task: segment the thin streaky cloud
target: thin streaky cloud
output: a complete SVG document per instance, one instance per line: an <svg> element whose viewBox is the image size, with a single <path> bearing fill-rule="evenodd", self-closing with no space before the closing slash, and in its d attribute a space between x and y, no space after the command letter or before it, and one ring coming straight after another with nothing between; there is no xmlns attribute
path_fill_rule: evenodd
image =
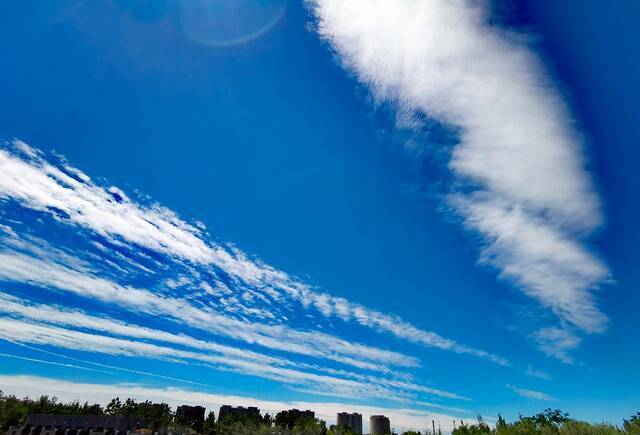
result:
<svg viewBox="0 0 640 435"><path fill-rule="evenodd" d="M203 383L150 372L138 370L101 363L96 362L73 357L57 352L53 352L23 343L18 342L11 340L5 340L12 344L18 346L37 352L63 359L68 360L87 365L98 367L105 369L123 372L157 378L165 380L208 387L209 385ZM105 371L105 373L112 373L114 372L109 372Z"/></svg>
<svg viewBox="0 0 640 435"><path fill-rule="evenodd" d="M576 335L570 328L562 327L554 327L552 326L535 331L532 335L533 340L542 352L567 364L572 364L576 361L569 353L578 348L582 341L582 338Z"/></svg>
<svg viewBox="0 0 640 435"><path fill-rule="evenodd" d="M551 380L553 379L551 375L545 371L534 367L532 365L528 365L526 370L525 373L526 376L534 377L540 379L547 380Z"/></svg>
<svg viewBox="0 0 640 435"><path fill-rule="evenodd" d="M128 339L115 338L105 335L92 334L79 331L9 318L0 318L0 338L7 341L40 345L53 346L70 350L89 349L95 352L119 356L148 358L158 360L186 363L195 362L220 369L224 369L247 375L256 376L280 382L285 384L309 386L326 395L334 395L351 398L364 397L382 398L411 397L408 391L418 391L450 399L466 399L453 393L412 384L381 380L371 378L365 382L307 372L279 366L253 362L242 359L184 350Z"/></svg>
<svg viewBox="0 0 640 435"><path fill-rule="evenodd" d="M211 310L193 306L187 300L161 296L146 290L120 286L116 283L69 269L59 264L38 259L14 252L0 252L0 279L20 282L67 291L79 296L92 298L131 311L145 313L152 316L163 316L177 323L185 323L194 328L272 349L329 359L353 365L360 365L360 361L371 361L411 367L419 365L415 358L394 352L352 343L324 333L313 331L300 331L285 327L242 321Z"/></svg>
<svg viewBox="0 0 640 435"><path fill-rule="evenodd" d="M48 214L60 222L88 229L118 245L125 243L132 249L137 246L156 251L178 261L218 268L233 279L238 288L255 291L274 301L285 305L294 303L329 318L333 317L348 321L422 345L474 356L502 365L510 364L506 358L462 344L433 332L421 330L398 317L367 308L359 304L312 290L310 286L287 274L257 260L253 260L236 248L212 242L201 226L191 225L183 221L172 211L156 204L145 205L131 199L121 190L113 186L104 188L94 183L90 177L66 163L55 165L46 160L44 154L17 140L0 149L0 198L18 202L21 206ZM229 308L238 306L235 298L231 303L226 304ZM248 309L245 314L252 316L256 314L256 310ZM273 317L265 313L264 318Z"/></svg>
<svg viewBox="0 0 640 435"><path fill-rule="evenodd" d="M555 400L553 397L545 393L539 391L527 389L520 388L513 385L507 384L506 387L513 391L518 395L522 397L539 401L551 401Z"/></svg>
<svg viewBox="0 0 640 435"><path fill-rule="evenodd" d="M231 365L235 358L252 362L258 365L263 365L279 367L288 367L299 370L304 369L323 372L339 377L348 378L372 384L379 383L391 388L416 391L432 395L454 399L467 399L459 395L433 388L415 384L404 379L398 379L355 373L343 370L332 370L321 366L295 362L289 359L279 358L196 339L183 334L173 334L165 331L149 329L141 326L88 315L78 310L71 310L30 303L0 292L0 312L10 316L17 316L24 320L37 322L41 324L53 324L58 326L86 329L132 339L143 339L186 346L198 351L210 351L217 355L230 358L224 361L227 365ZM29 348L35 349L16 340L11 340L6 335L5 339ZM193 358L193 354L182 354L174 352L174 357L179 355L189 358ZM388 371L385 373L400 377L400 373ZM167 354L156 352L160 357ZM209 362L215 362L219 363L223 360L214 361L205 360ZM49 341L41 344L53 344ZM56 353L50 353L57 356L62 356ZM110 348L104 351L109 352Z"/></svg>
<svg viewBox="0 0 640 435"><path fill-rule="evenodd" d="M0 292L0 313L28 318L41 322L65 326L70 326L108 333L114 335L140 339L150 339L156 341L182 345L195 349L211 351L223 355L243 358L248 360L270 364L275 363L288 366L287 360L276 358L239 348L221 345L214 342L197 339L184 334L176 334L156 329L152 329L115 320L88 315L80 310L73 310L40 304L33 304Z"/></svg>
<svg viewBox="0 0 640 435"><path fill-rule="evenodd" d="M55 361L45 360L34 358L13 354L4 353L0 353L0 357L5 358L15 359L24 361L56 366L86 371L97 372L107 374L116 374L110 371L81 366L73 364L56 362Z"/></svg>

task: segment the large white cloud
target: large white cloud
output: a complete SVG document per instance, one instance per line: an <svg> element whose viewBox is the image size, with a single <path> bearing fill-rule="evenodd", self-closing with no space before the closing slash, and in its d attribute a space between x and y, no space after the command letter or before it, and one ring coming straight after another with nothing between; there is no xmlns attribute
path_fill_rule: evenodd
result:
<svg viewBox="0 0 640 435"><path fill-rule="evenodd" d="M561 96L552 85L541 63L520 37L489 24L486 1L454 0L307 0L317 19L316 31L337 53L344 66L369 87L376 100L394 102L401 111L427 115L455 128L460 141L454 148L448 168L457 176L456 186L451 186L450 205L462 216L467 227L480 233L484 238L482 261L500 269L501 274L553 312L563 328L593 333L604 331L608 318L598 309L593 292L610 276L607 267L583 245L583 239L601 223L600 201L585 167L581 137Z"/></svg>

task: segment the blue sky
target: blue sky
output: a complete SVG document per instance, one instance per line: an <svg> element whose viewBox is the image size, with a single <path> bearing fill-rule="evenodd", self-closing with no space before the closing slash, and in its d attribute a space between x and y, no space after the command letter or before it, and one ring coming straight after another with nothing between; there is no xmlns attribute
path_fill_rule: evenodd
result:
<svg viewBox="0 0 640 435"><path fill-rule="evenodd" d="M114 1L97 2L5 2L1 7L0 134L3 138L0 178L1 390L22 393L55 392L60 398L103 398L119 394L217 406L226 400L274 409L296 405L313 407L330 420L339 409L389 413L395 426L418 426L434 417L446 428L452 418L528 414L551 405L582 419L618 421L638 410L640 383L633 363L638 360L638 230L638 129L634 118L640 97L632 2L496 2L473 8L466 2L372 1L368 4L335 0L240 2Z"/></svg>

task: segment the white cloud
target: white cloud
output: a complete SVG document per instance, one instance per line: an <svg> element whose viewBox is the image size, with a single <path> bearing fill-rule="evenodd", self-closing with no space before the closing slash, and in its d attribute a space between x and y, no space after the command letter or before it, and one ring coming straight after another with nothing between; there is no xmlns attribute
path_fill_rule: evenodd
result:
<svg viewBox="0 0 640 435"><path fill-rule="evenodd" d="M570 364L574 363L574 358L568 353L577 348L580 344L582 339L566 328L556 327L549 327L538 330L532 334L534 341L544 353L565 363Z"/></svg>
<svg viewBox="0 0 640 435"><path fill-rule="evenodd" d="M536 378L546 380L551 380L552 376L548 373L540 369L538 369L532 366L533 365L528 365L526 371L525 370L525 375Z"/></svg>
<svg viewBox="0 0 640 435"><path fill-rule="evenodd" d="M455 394L414 385L397 383L387 380L372 383L370 378L365 382L336 377L251 361L241 358L183 350L130 339L123 339L94 334L7 318L0 318L0 339L13 342L50 346L76 351L80 349L89 349L93 352L119 356L146 358L171 362L196 363L220 370L226 370L241 374L260 377L282 383L286 385L303 386L314 389L319 394L350 398L358 398L362 397L395 399L412 397L411 391L421 391L448 398L461 398ZM402 391L399 386L405 387Z"/></svg>
<svg viewBox="0 0 640 435"><path fill-rule="evenodd" d="M455 200L459 208L464 211L468 225L483 233L487 238L487 243L482 252L482 262L496 266L501 270L501 276L519 284L526 294L538 300L544 307L549 309L562 319L588 332L603 332L607 322L606 316L599 311L591 290L608 277L608 271L601 263L584 249L576 240L552 227L542 218L533 216L518 206L495 198L482 199L475 197Z"/></svg>
<svg viewBox="0 0 640 435"><path fill-rule="evenodd" d="M158 205L145 206L134 201L116 187L102 188L80 171L66 164L56 166L48 162L40 152L19 141L15 141L0 151L0 198L11 199L25 207L51 214L62 223L77 225L101 235L112 243L134 249L139 246L164 254L178 262L216 266L233 279L238 296L249 290L279 304L296 304L307 309L315 308L322 316L339 318L422 345L476 356L503 365L509 365L508 360L503 357L456 342L433 332L421 330L396 316L385 314L328 294L314 291L303 282L257 260L249 259L244 253L233 247L220 245L209 240L201 225L193 226L181 220L171 211ZM31 280L39 285L52 286L108 301L113 294L117 303L146 307L147 313L155 305L168 302L151 293L127 287L124 292L105 280L83 277L74 272L81 290L70 288L69 274L60 270L58 266L43 265L54 275L50 278L41 273L39 278L29 277L22 273L10 273L8 279L20 279ZM226 305L226 309L253 318L274 319L274 313L263 308L250 307L221 298L219 302ZM253 335L242 338L269 347L289 346L286 350L298 351L288 345L287 335L279 334L285 341L271 340L263 330L268 326L261 326L260 337ZM356 345L351 352L358 352L348 363L354 364L359 360L378 360L380 351ZM345 348L346 343L336 343L323 334L315 333L312 338L319 343ZM231 329L226 323L220 330L227 333L244 334L243 324ZM417 365L409 357L394 358L394 364ZM25 257L9 259L5 269L19 267L15 261L25 262ZM206 283L199 286L207 292L216 292L210 284ZM169 281L169 287L184 283L187 278ZM179 306L185 308L187 316L194 310L179 301ZM388 358L398 354L391 352L381 352ZM348 361L349 355L336 355L343 361ZM30 264L30 272L37 272L37 266ZM217 289L225 289L227 285L216 283ZM213 314L207 313L203 316L212 321Z"/></svg>
<svg viewBox="0 0 640 435"><path fill-rule="evenodd" d="M377 368L370 363L389 364L412 367L418 365L417 359L395 352L350 342L321 332L295 330L286 326L247 322L230 317L210 309L193 306L183 299L157 295L147 290L121 286L108 280L72 270L54 262L46 261L13 252L0 252L0 279L28 283L39 286L56 288L81 296L95 299L107 304L113 304L130 311L156 316L161 316L178 323L183 323L206 332L221 335L251 344L256 344L268 348L333 360L363 368Z"/></svg>
<svg viewBox="0 0 640 435"><path fill-rule="evenodd" d="M143 208L132 202L113 188L108 191L91 184L87 176L79 177L80 171L75 170L72 177L60 168L50 164L34 151L27 154L28 159L23 160L4 150L0 150L0 197L14 199L31 208L46 212L64 212L73 223L83 226L88 226L100 234L109 237L120 236L137 244L172 255L204 262L223 261L228 255L220 254L222 258L216 258L216 252L208 247L199 237L199 230L182 222L169 210L161 207ZM16 141L21 150L32 149L22 142Z"/></svg>
<svg viewBox="0 0 640 435"><path fill-rule="evenodd" d="M335 423L336 414L343 411L363 413L363 430L368 431L368 416L379 414L387 415L390 419L392 426L419 429L424 429L425 422L433 420L439 421L445 434L451 431L453 419L460 420L459 416L428 412L422 409L400 408L388 408L346 403L330 402L273 401L250 397L217 394L173 388L152 388L139 385L122 384L110 385L91 383L80 383L41 377L0 375L0 388L6 394L14 394L20 397L25 395L32 397L42 394L54 395L63 401L79 400L105 404L113 397L130 397L140 400L162 401L174 407L184 404L201 405L217 413L221 405L227 404L259 407L262 412L276 413L281 410L294 408L315 410L317 417L324 419L330 424ZM464 419L468 424L474 421Z"/></svg>
<svg viewBox="0 0 640 435"><path fill-rule="evenodd" d="M176 344L199 350L211 351L223 355L240 358L261 363L270 364L289 365L289 361L242 349L218 344L214 342L197 339L184 334L176 334L156 329L152 329L106 318L88 315L80 310L73 310L38 304L29 303L1 292L0 293L0 313L7 315L16 316L56 325L87 329L120 336Z"/></svg>
<svg viewBox="0 0 640 435"><path fill-rule="evenodd" d="M7 358L15 359L23 361L31 362L68 368L79 370L87 371L96 372L107 374L115 374L110 371L87 367L82 366L74 364L67 363L63 363L47 360L45 360L17 355L14 354L0 353L0 357Z"/></svg>
<svg viewBox="0 0 640 435"><path fill-rule="evenodd" d="M609 278L608 268L583 245L583 239L601 223L600 201L585 167L581 138L560 95L552 86L541 63L519 37L488 24L488 2L465 0L372 0L365 2L350 0L306 0L317 17L316 31L336 51L345 67L370 88L376 100L397 103L401 119L416 119L412 114L425 114L457 129L460 141L454 148L449 168L458 178L451 190L450 203L468 227L480 233L484 239L482 261L500 269L501 276L511 281L560 319L587 333L603 332L607 319L597 306L593 291Z"/></svg>
<svg viewBox="0 0 640 435"><path fill-rule="evenodd" d="M555 399L547 394L539 391L524 389L508 384L505 386L510 389L520 396L526 398L541 401L551 401Z"/></svg>
<svg viewBox="0 0 640 435"><path fill-rule="evenodd" d="M170 360L192 360L215 364L220 367L227 367L240 373L255 375L291 384L316 384L316 391L347 398L365 392L370 396L394 397L395 392L408 391L419 392L450 399L466 399L456 394L381 375L374 376L354 373L342 370L333 370L249 351L193 338L184 334L177 334L89 315L78 310L69 310L36 304L30 304L0 292L0 313L22 319L0 319L0 338L13 342L55 346L68 349L91 349L96 352L118 355L135 356ZM76 331L67 328L80 328L127 338L123 339ZM188 351L154 344L148 341L161 342L185 346L193 349ZM314 375L310 370L328 373L335 376ZM51 327L46 324L61 326L66 328ZM356 379L355 383L344 378ZM399 393L398 398L407 396ZM319 384L324 390L317 389Z"/></svg>

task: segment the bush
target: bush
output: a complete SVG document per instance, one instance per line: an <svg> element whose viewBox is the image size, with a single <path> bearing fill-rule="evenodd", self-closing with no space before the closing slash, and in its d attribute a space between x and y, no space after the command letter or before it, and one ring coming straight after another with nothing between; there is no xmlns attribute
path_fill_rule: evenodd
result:
<svg viewBox="0 0 640 435"><path fill-rule="evenodd" d="M546 409L543 412L530 417L521 417L513 423L508 423L499 415L495 428L490 428L479 415L478 424L470 425L463 425L453 431L453 435L482 434L509 435L618 435L623 434L640 435L640 413L633 416L628 420L624 420L623 429L607 423L594 424L570 419L569 415L559 410Z"/></svg>

